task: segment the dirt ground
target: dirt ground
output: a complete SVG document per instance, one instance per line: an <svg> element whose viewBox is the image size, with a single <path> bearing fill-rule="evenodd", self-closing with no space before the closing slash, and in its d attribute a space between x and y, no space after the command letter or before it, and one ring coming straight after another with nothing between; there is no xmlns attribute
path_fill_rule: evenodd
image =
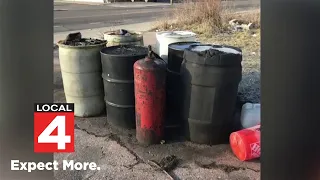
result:
<svg viewBox="0 0 320 180"><path fill-rule="evenodd" d="M56 179L66 180L73 179L77 180L84 179L108 179L112 180L129 179L135 179L139 180L144 179L172 179L191 180L196 179L221 180L260 180L260 164L259 160L244 162L238 161L227 144L218 145L214 146L200 145L185 141L173 141L167 140L165 144L154 145L146 147L138 144L135 138L135 131L116 128L109 124L105 116L90 118L76 118L75 125L75 138L76 148L75 153L55 155L55 159L59 161L66 159L73 159L82 162L95 161L102 169L96 172L88 171L81 172L75 171L59 171L55 172ZM55 102L65 102L65 97L62 82L57 48L54 52L54 83L55 87L54 94L54 98ZM150 165L150 161L159 163L161 159L170 155L175 155L179 160L178 166L167 174L157 168Z"/></svg>

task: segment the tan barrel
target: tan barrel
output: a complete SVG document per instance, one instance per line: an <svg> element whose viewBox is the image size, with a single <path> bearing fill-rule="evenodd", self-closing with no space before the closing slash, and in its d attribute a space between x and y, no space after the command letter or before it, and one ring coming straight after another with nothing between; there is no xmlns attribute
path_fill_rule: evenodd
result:
<svg viewBox="0 0 320 180"><path fill-rule="evenodd" d="M110 31L111 32L105 32L104 35L104 40L107 40L108 43L107 44L108 48L109 46L126 45L135 45L144 46L143 40L143 36L142 33L138 32L133 32L129 31L129 35L117 35Z"/></svg>
<svg viewBox="0 0 320 180"><path fill-rule="evenodd" d="M71 46L63 44L63 40L58 43L59 49L59 57L64 88L67 103L75 103L75 116L81 117L85 117L96 116L102 114L105 110L104 94L103 83L101 75L102 71L101 67L101 63L100 50L106 45L106 41L100 44L87 46Z"/></svg>

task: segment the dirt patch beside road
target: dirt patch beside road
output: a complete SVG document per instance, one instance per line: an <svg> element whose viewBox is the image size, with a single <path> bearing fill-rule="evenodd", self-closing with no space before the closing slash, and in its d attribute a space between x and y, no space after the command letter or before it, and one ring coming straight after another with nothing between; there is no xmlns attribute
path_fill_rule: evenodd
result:
<svg viewBox="0 0 320 180"><path fill-rule="evenodd" d="M209 3L214 5L206 8L205 9L203 4L194 2L193 4L186 0L186 3L179 9L174 12L174 16L168 16L167 18L161 19L157 22L152 30L154 31L177 30L185 30L195 32L198 36L198 40L204 43L226 45L238 47L242 49L243 55L243 60L242 64L243 70L243 76L239 86L239 101L244 102L260 103L260 9L237 13L233 13L222 11L221 6L217 0L204 0L204 3ZM233 20L238 24L231 26L229 23ZM238 28L245 28L242 30L235 30L235 26ZM188 12L192 12L189 16Z"/></svg>

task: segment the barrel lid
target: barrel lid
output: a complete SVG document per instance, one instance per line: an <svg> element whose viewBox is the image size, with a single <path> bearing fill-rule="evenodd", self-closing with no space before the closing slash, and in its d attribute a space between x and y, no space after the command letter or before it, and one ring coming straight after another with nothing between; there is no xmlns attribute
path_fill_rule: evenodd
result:
<svg viewBox="0 0 320 180"><path fill-rule="evenodd" d="M239 160L244 161L247 159L247 152L245 143L243 138L236 132L232 132L234 133L231 133L229 141L230 141L230 145L232 150L235 155Z"/></svg>
<svg viewBox="0 0 320 180"><path fill-rule="evenodd" d="M117 46L112 46L103 48L100 52L102 55L113 56L121 57L125 57L132 56L130 57L139 56L143 56L147 55L148 51L148 50L146 47L133 45L119 45Z"/></svg>
<svg viewBox="0 0 320 180"><path fill-rule="evenodd" d="M199 45L202 43L198 42L179 42L175 43L169 44L169 48L172 49L180 51L182 51L188 48L192 45Z"/></svg>
<svg viewBox="0 0 320 180"><path fill-rule="evenodd" d="M168 38L181 38L192 37L196 36L196 34L190 31L162 31L164 32L159 32L158 31L157 36L160 36Z"/></svg>
<svg viewBox="0 0 320 180"><path fill-rule="evenodd" d="M227 67L228 66L239 67L241 66L242 56L242 52L240 48L229 46L223 45L202 44L198 45L191 45L186 49L184 51L184 58L186 62L188 62L205 65L204 64L212 66L223 66Z"/></svg>
<svg viewBox="0 0 320 180"><path fill-rule="evenodd" d="M210 50L214 50L218 51L222 53L229 54L242 54L242 52L241 51L236 49L236 48L228 46L217 45L201 44L190 45L190 50L196 52L204 52Z"/></svg>

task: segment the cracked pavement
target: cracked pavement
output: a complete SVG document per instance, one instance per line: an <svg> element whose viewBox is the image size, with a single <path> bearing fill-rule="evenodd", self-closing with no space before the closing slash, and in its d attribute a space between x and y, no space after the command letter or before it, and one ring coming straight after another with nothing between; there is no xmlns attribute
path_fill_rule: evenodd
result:
<svg viewBox="0 0 320 180"><path fill-rule="evenodd" d="M259 161L241 162L232 154L231 150L227 144L218 145L214 146L200 145L185 141L173 141L167 140L165 144L161 144L149 146L143 146L139 145L135 138L135 130L126 130L113 127L107 121L106 116L100 116L102 117L82 118L75 117L75 153L69 153L55 154L55 160L59 161L66 160L73 160L81 162L95 162L101 168L100 171L55 171L55 178L61 180L83 180L81 179L94 180L106 179L114 180L137 179L137 180L152 179L162 180L171 179L191 180L195 179L214 180L260 180L260 165ZM58 49L54 49L54 96L55 102L65 102L58 56ZM150 165L148 161L160 162L160 160L169 155L174 155L178 157L179 163L175 169L169 172L170 176L162 171Z"/></svg>

